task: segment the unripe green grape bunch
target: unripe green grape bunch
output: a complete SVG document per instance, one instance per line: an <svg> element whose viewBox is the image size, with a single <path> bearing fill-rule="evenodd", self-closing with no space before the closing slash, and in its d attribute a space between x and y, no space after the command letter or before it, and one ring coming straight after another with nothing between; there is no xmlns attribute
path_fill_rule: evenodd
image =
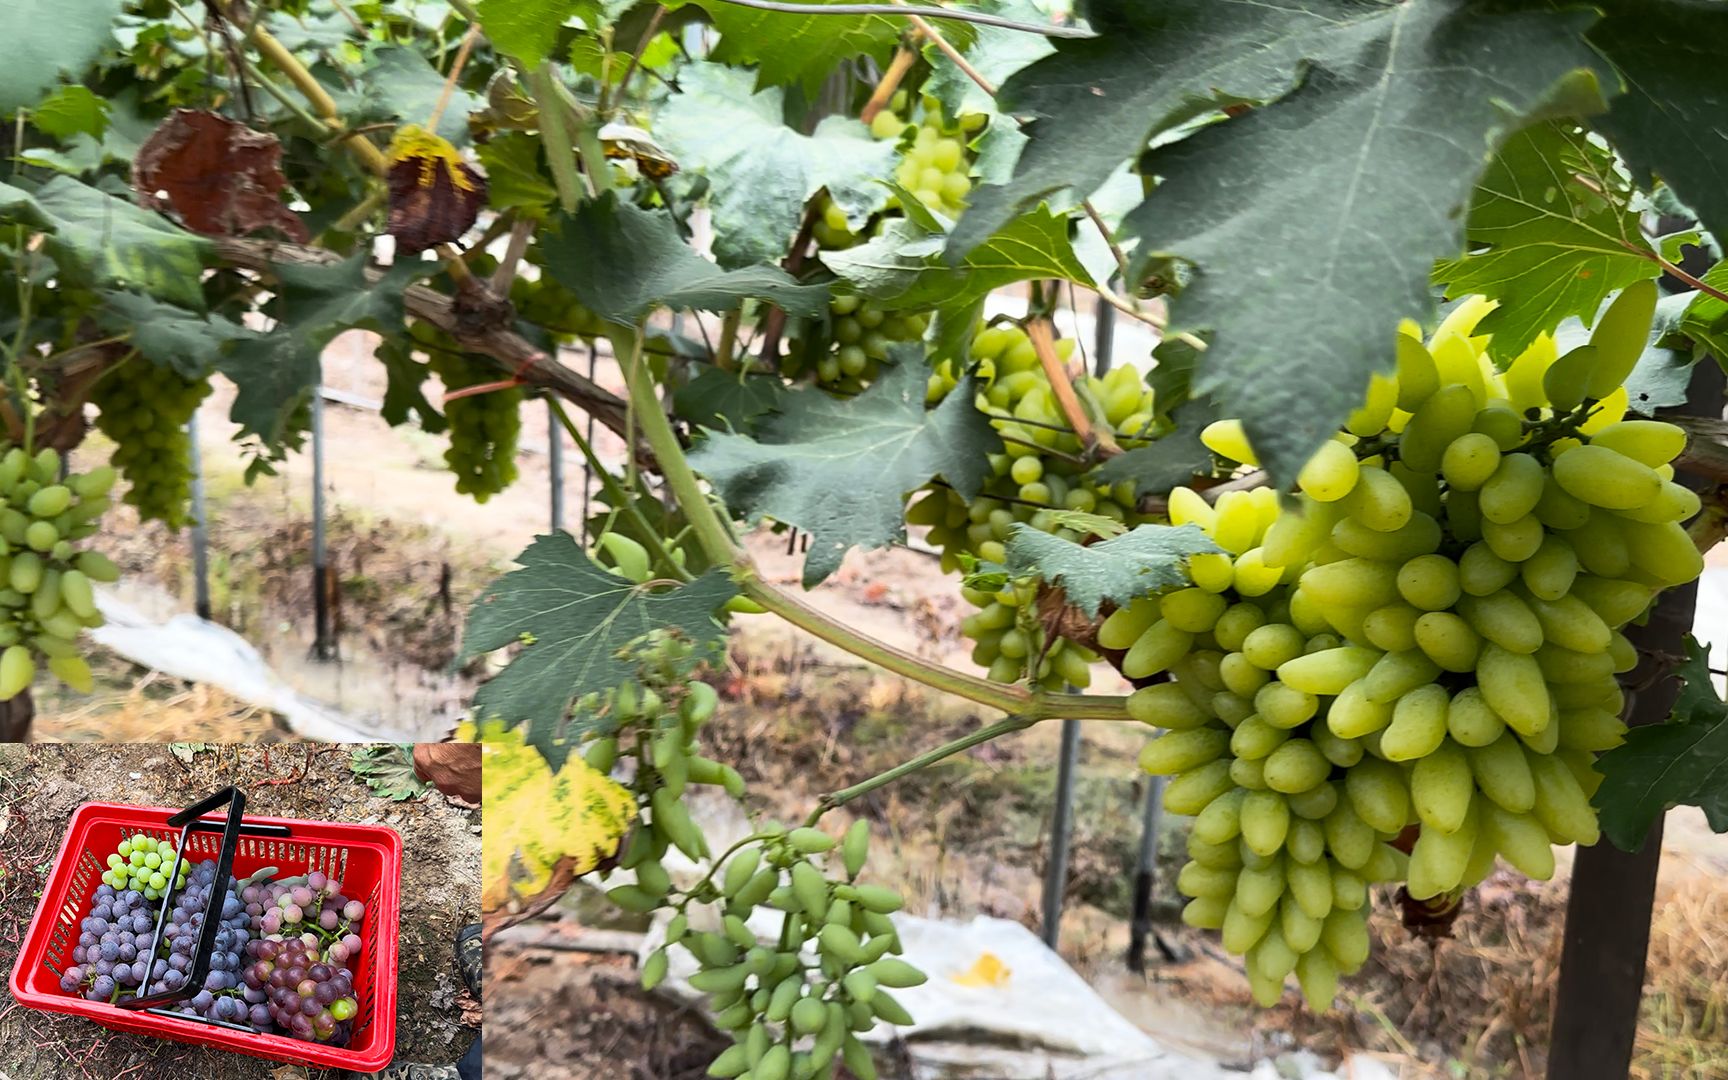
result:
<svg viewBox="0 0 1728 1080"><path fill-rule="evenodd" d="M1020 523L1079 542L1085 535L1065 527L1052 510L1092 513L1130 526L1140 523L1132 484L1101 486L1088 478L1082 448L1057 403L1048 378L1025 331L1015 325L984 327L974 337L968 360L981 382L977 403L1004 439L1004 452L990 458L992 473L980 497L968 503L950 488L933 487L908 508L907 521L929 527L928 542L941 549L944 571L960 569L962 554L1003 564L1012 527ZM1062 638L1047 641L1036 617L1037 583L1027 580L994 591L964 586L962 596L978 610L961 622L961 633L975 642L973 658L995 681L1014 682L1031 672L1040 686L1088 685L1094 652ZM1153 396L1137 369L1125 367L1083 381L1080 388L1098 407L1105 425L1128 443L1153 423ZM938 401L958 384L957 364L943 363L932 375L927 395ZM1075 347L1072 338L1056 342L1057 357L1066 362Z"/></svg>
<svg viewBox="0 0 1728 1080"><path fill-rule="evenodd" d="M445 405L449 442L444 459L456 479L456 491L483 503L515 481L518 474L516 453L521 424L520 408L525 395L521 388L512 386L450 399ZM424 349L428 364L449 392L498 381L501 375L495 364L462 351L453 338L422 323L412 325L410 335Z"/></svg>
<svg viewBox="0 0 1728 1080"><path fill-rule="evenodd" d="M60 455L50 448L29 456L21 447L0 448L0 700L9 700L32 685L40 662L69 687L87 693L93 686L92 674L76 643L82 629L103 625L93 592L93 584L117 581L119 569L101 552L79 549L79 543L97 532L115 480L115 470L108 465L59 479Z"/></svg>
<svg viewBox="0 0 1728 1080"><path fill-rule="evenodd" d="M909 96L903 90L895 96L895 107L878 113L870 127L877 139L907 139L895 176L896 181L928 208L954 218L964 210L972 185L970 173L973 158L966 139L981 129L986 119L980 113L965 117L958 124L945 124L936 101L926 98L921 102L921 122L910 124L894 110L904 110ZM841 293L831 301L827 350L813 359L795 343L783 366L783 374L796 378L802 366L812 369L818 384L852 394L869 384L878 374L892 344L922 340L932 317L928 311L889 311L866 298ZM886 216L879 218L865 232L855 231L843 209L825 194L820 195L812 235L821 251L845 250L882 229ZM897 200L889 200L888 215L903 212Z"/></svg>
<svg viewBox="0 0 1728 1080"><path fill-rule="evenodd" d="M1313 1008L1330 1004L1339 978L1367 958L1367 883L1400 880L1411 897L1442 907L1491 872L1497 856L1536 880L1554 873L1553 845L1597 841L1595 756L1623 741L1622 692L1615 678L1638 660L1620 628L1643 615L1658 592L1696 578L1703 560L1681 525L1700 501L1671 477L1685 434L1669 423L1625 417L1627 378L1647 338L1656 294L1650 282L1625 289L1600 319L1588 344L1561 357L1546 334L1499 372L1474 327L1493 305L1479 296L1462 301L1426 343L1408 322L1396 338L1396 376L1375 376L1362 406L1300 472L1294 509L1284 509L1269 489L1225 494L1214 507L1187 488L1171 493L1170 521L1199 525L1224 552L1191 559L1192 587L1132 601L1102 623L1100 643L1127 650L1122 672L1134 680L1168 676L1129 698L1132 716L1168 731L1146 746L1141 765L1170 777L1164 806L1196 817L1180 882L1190 925L1222 930L1224 947L1243 956L1256 1001L1275 1002L1292 970ZM1239 423L1219 422L1201 436L1223 458L1256 464ZM1390 843L1414 828L1407 858Z"/></svg>
<svg viewBox="0 0 1728 1080"><path fill-rule="evenodd" d="M734 768L700 755L697 735L715 713L719 698L712 686L688 678L689 643L662 633L637 642L631 653L639 678L586 705L603 717L582 750L586 764L610 774L622 753L635 758L628 782L641 810L640 821L619 853L618 869L632 873L634 881L607 889L608 899L629 912L673 908L664 943L643 962L642 983L651 990L667 976L673 950L685 951L698 967L689 985L708 996L715 1026L735 1040L708 1069L709 1076L780 1080L834 1077L842 1065L864 1080L877 1074L860 1037L881 1019L907 1025L912 1019L889 991L925 982L925 976L897 956L903 950L890 915L903 905L895 890L859 881L868 853L869 823L856 821L840 841L817 828L765 825L711 862L709 873L685 889L675 882L666 862L674 851L701 865L714 853L682 800L693 784L718 786L734 799L743 798L744 782ZM774 941L761 941L747 923L758 907L775 911L780 932Z"/></svg>
<svg viewBox="0 0 1728 1080"><path fill-rule="evenodd" d="M129 484L122 501L137 508L142 519L159 521L178 530L190 523L191 466L188 421L212 388L209 378L190 379L173 369L136 356L106 371L93 386L90 399L99 409L95 422L98 429L117 444L111 459Z"/></svg>

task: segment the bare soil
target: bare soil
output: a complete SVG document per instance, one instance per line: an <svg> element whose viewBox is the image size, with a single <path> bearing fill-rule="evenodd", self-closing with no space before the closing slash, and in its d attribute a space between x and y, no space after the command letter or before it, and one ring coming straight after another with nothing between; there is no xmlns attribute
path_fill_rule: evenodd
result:
<svg viewBox="0 0 1728 1080"><path fill-rule="evenodd" d="M459 981L453 950L457 930L479 918L480 812L435 792L401 803L374 794L348 767L352 747L327 745L180 747L188 761L167 745L0 745L0 969L9 974L73 809L92 798L143 805L185 805L230 782L248 791L248 810L259 815L388 825L404 839L397 1059L454 1064L478 1035L481 1011ZM27 1010L10 1001L0 1011L0 1060L12 1080L36 1080L194 1077L215 1080L288 1080L307 1076L307 1071L215 1050L109 1031L83 1019Z"/></svg>

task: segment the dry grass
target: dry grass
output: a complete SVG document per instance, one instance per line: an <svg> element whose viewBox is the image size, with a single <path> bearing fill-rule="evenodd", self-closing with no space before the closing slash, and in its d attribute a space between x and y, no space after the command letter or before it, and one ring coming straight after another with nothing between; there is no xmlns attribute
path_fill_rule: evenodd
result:
<svg viewBox="0 0 1728 1080"><path fill-rule="evenodd" d="M152 672L117 690L108 690L105 679L94 697L66 697L66 708L43 708L33 726L33 740L41 742L74 742L96 740L111 742L272 742L286 737L273 713L240 700L213 686L188 683Z"/></svg>
<svg viewBox="0 0 1728 1080"><path fill-rule="evenodd" d="M1712 1080L1728 1076L1728 943L1722 939L1722 928L1728 925L1728 889L1716 881L1697 877L1679 886L1659 905L1652 922L1644 1005L1631 1077L1635 1080Z"/></svg>

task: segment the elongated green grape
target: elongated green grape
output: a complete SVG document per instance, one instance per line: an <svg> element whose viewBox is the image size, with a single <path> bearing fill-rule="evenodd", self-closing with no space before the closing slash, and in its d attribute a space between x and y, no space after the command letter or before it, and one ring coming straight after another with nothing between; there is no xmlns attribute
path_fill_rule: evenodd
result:
<svg viewBox="0 0 1728 1080"><path fill-rule="evenodd" d="M1576 347L1557 359L1547 370L1543 378L1543 390L1556 412L1569 412L1577 408L1586 396L1598 360L1598 349L1590 343Z"/></svg>
<svg viewBox="0 0 1728 1080"><path fill-rule="evenodd" d="M1535 798L1534 783L1524 748L1509 732L1488 745L1468 749L1467 754L1477 787L1494 803L1513 813L1522 813L1531 809Z"/></svg>
<svg viewBox="0 0 1728 1080"><path fill-rule="evenodd" d="M1212 728L1169 731L1150 742L1142 749L1139 760L1140 768L1150 774L1171 776L1179 774L1218 758L1231 744L1230 733Z"/></svg>
<svg viewBox="0 0 1728 1080"><path fill-rule="evenodd" d="M1459 569L1457 564L1444 555L1431 554L1418 556L1404 563L1397 573L1397 588L1403 599L1414 607L1424 611L1442 611L1448 609L1458 600L1461 590Z"/></svg>
<svg viewBox="0 0 1728 1080"><path fill-rule="evenodd" d="M1547 472L1536 459L1526 454L1514 453L1502 458L1496 471L1481 487L1479 501L1482 518L1498 524L1508 524L1529 515L1535 508L1541 497Z"/></svg>
<svg viewBox="0 0 1728 1080"><path fill-rule="evenodd" d="M1457 438L1468 433L1477 409L1477 399L1467 386L1452 384L1443 387L1430 396L1420 407L1404 429L1400 457L1409 468L1425 472L1433 472L1439 470L1445 449Z"/></svg>
<svg viewBox="0 0 1728 1080"><path fill-rule="evenodd" d="M1543 626L1528 604L1512 591L1498 591L1479 596L1463 597L1458 604L1458 611L1482 638L1510 652L1522 654L1534 653L1544 642Z"/></svg>
<svg viewBox="0 0 1728 1080"><path fill-rule="evenodd" d="M1658 290L1655 281L1647 279L1625 287L1601 316L1592 333L1589 344L1596 350L1597 356L1586 381L1585 392L1591 398L1606 398L1622 385L1644 351L1655 312Z"/></svg>
<svg viewBox="0 0 1728 1080"><path fill-rule="evenodd" d="M1449 485L1458 490L1471 491L1479 489L1493 476L1501 465L1501 449L1494 439L1485 434L1472 432L1460 436L1449 443L1442 456L1440 470Z"/></svg>
<svg viewBox="0 0 1728 1080"><path fill-rule="evenodd" d="M1652 468L1668 463L1678 456L1687 443L1685 430L1667 422L1650 420L1624 420L1609 425L1595 432L1591 437L1591 445L1612 450Z"/></svg>
<svg viewBox="0 0 1728 1080"><path fill-rule="evenodd" d="M1585 445L1575 447L1556 458L1553 467L1555 479L1567 493L1593 506L1621 510L1643 506L1654 500L1661 492L1663 480L1650 466L1603 446Z"/></svg>
<svg viewBox="0 0 1728 1080"><path fill-rule="evenodd" d="M1454 745L1444 744L1418 759L1410 775L1411 800L1415 810L1424 827L1452 833L1462 826L1470 807L1474 782L1470 762L1463 750Z"/></svg>
<svg viewBox="0 0 1728 1080"><path fill-rule="evenodd" d="M1348 496L1356 485L1359 475L1359 464L1355 455L1349 448L1338 442L1325 442L1303 467L1298 476L1298 486L1307 495L1319 502L1334 502Z"/></svg>

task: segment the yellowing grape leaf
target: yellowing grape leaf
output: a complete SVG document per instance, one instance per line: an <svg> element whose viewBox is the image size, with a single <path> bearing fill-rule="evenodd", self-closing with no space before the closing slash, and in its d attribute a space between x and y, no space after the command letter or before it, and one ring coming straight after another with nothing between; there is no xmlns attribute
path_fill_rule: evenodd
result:
<svg viewBox="0 0 1728 1080"><path fill-rule="evenodd" d="M579 756L571 756L555 774L542 755L525 743L521 732L490 731L482 745L482 764L487 822L483 844L483 911L500 910L518 891L533 893L543 889L560 859L571 858L575 875L585 874L614 853L637 812L633 794L586 764Z"/></svg>

